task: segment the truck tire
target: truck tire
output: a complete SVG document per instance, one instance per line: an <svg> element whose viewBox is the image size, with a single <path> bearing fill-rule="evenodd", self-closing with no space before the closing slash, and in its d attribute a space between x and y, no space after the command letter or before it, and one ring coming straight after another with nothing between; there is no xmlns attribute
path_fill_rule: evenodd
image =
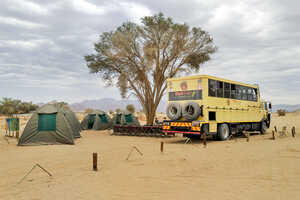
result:
<svg viewBox="0 0 300 200"><path fill-rule="evenodd" d="M265 134L267 130L267 125L265 121L262 121L261 123L260 132L261 134Z"/></svg>
<svg viewBox="0 0 300 200"><path fill-rule="evenodd" d="M201 109L198 103L194 102L189 102L185 103L183 107L182 112L183 117L187 120L194 120L198 118L201 113Z"/></svg>
<svg viewBox="0 0 300 200"><path fill-rule="evenodd" d="M227 124L224 123L218 126L218 138L222 141L227 140L229 138L230 134L230 130Z"/></svg>
<svg viewBox="0 0 300 200"><path fill-rule="evenodd" d="M175 102L171 102L167 107L167 109L166 113L168 117L172 120L177 120L181 118L182 114L181 109L181 105L179 103Z"/></svg>

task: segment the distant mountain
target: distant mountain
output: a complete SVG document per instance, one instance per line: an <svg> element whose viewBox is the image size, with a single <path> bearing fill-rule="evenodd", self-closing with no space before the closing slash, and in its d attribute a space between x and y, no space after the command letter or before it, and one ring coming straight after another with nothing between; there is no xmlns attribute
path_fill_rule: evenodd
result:
<svg viewBox="0 0 300 200"><path fill-rule="evenodd" d="M279 105L274 105L272 106L272 110L276 112L277 110L282 109L286 110L288 112L297 111L295 110L300 110L300 104L293 105L283 104L277 104Z"/></svg>
<svg viewBox="0 0 300 200"><path fill-rule="evenodd" d="M85 100L81 102L70 104L71 109L75 111L83 111L88 108L95 109L99 109L107 112L107 111L111 110L115 111L117 108L121 109L125 109L128 104L133 104L135 107L137 111L142 110L142 108L140 104L137 100L127 100L129 99L122 100L118 100L110 98L102 98L104 99L89 100ZM283 109L289 112L295 111L300 109L300 104L293 105L283 104L279 104L277 105L273 105L272 109L275 113L278 109ZM166 112L167 102L162 100L158 108L157 112Z"/></svg>
<svg viewBox="0 0 300 200"><path fill-rule="evenodd" d="M90 100L85 100L81 102L77 103L70 104L70 108L74 111L83 111L88 108L102 110L108 112L106 111L112 110L114 111L119 108L120 109L125 109L128 104L133 104L135 107L137 111L142 110L142 106L140 104L137 100L127 100L129 99L123 100L118 100L110 98L102 98L104 99ZM160 112L164 112L166 108L167 102L163 101L161 101L157 111Z"/></svg>

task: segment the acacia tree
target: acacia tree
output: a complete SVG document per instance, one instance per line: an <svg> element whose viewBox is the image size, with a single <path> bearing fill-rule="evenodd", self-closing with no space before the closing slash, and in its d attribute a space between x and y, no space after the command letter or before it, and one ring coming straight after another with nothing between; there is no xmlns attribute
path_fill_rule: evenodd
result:
<svg viewBox="0 0 300 200"><path fill-rule="evenodd" d="M109 86L115 85L119 88L123 99L130 93L136 96L142 106L146 114L147 124L153 124L153 122L158 105L167 88L166 79L171 78L183 72L187 73L196 72L199 70L201 64L211 59L210 55L216 51L216 47L211 36L205 31L199 27L190 28L187 24L174 23L171 18L166 18L161 12L158 15L143 17L140 25L130 22L124 23L114 31L101 33L99 42L94 44L95 53L90 55L84 56L91 73L98 73Z"/></svg>

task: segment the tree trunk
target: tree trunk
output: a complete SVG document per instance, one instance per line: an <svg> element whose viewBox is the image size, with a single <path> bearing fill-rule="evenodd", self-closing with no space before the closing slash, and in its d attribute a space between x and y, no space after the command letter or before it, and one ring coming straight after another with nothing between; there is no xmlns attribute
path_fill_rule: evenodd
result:
<svg viewBox="0 0 300 200"><path fill-rule="evenodd" d="M155 119L156 110L152 109L152 110L146 113L146 121L147 125L153 125L154 117Z"/></svg>
<svg viewBox="0 0 300 200"><path fill-rule="evenodd" d="M157 109L163 95L165 91L166 87L166 86L161 90L160 88L157 92L155 96L156 96L154 99L154 96L148 96L144 102L145 102L143 106L145 111L146 119L147 126L148 125L153 125L154 119L155 118ZM161 87L162 86L158 87L161 88ZM141 100L140 102L142 102Z"/></svg>
<svg viewBox="0 0 300 200"><path fill-rule="evenodd" d="M144 105L146 117L146 121L147 125L153 125L154 119L156 115L156 111L160 100L159 98L158 102L153 100L155 99L150 99L150 103L149 101L146 105Z"/></svg>

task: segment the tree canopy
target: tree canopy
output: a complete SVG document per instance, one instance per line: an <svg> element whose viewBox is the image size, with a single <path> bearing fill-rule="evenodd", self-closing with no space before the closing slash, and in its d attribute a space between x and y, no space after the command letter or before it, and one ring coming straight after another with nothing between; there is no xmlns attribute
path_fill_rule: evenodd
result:
<svg viewBox="0 0 300 200"><path fill-rule="evenodd" d="M10 115L17 114L21 114L28 113L37 109L38 107L38 105L34 104L31 102L23 102L20 100L18 100L10 98L6 98L4 97L0 103L0 114L7 115L12 116Z"/></svg>
<svg viewBox="0 0 300 200"><path fill-rule="evenodd" d="M147 118L147 124L152 124L154 119L155 113L158 105L167 88L166 79L171 78L183 73L197 72L200 68L201 64L210 60L211 56L217 49L213 42L213 39L209 33L199 27L194 27L190 28L187 24L176 23L170 18L166 18L162 13L152 16L146 16L141 19L141 25L130 22L124 23L114 31L105 32L100 35L100 40L94 44L95 53L85 56L86 63L91 73L95 73L99 74L108 86L115 85L120 89L121 94L124 98L131 94L135 95L143 107Z"/></svg>

